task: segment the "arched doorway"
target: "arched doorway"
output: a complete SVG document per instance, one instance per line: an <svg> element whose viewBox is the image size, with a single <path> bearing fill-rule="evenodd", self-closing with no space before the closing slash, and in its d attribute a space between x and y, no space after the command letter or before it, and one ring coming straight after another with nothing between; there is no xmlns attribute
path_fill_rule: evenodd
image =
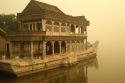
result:
<svg viewBox="0 0 125 83"><path fill-rule="evenodd" d="M54 53L57 54L59 53L59 42L57 40L54 44Z"/></svg>
<svg viewBox="0 0 125 83"><path fill-rule="evenodd" d="M61 53L66 53L66 43L63 41L62 40L61 47Z"/></svg>
<svg viewBox="0 0 125 83"><path fill-rule="evenodd" d="M51 42L48 41L46 45L46 55L52 55L52 46Z"/></svg>

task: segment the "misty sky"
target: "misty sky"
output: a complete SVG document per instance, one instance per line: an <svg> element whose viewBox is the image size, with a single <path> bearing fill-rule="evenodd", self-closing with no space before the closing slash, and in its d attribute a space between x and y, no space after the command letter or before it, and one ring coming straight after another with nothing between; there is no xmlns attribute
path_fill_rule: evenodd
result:
<svg viewBox="0 0 125 83"><path fill-rule="evenodd" d="M64 13L75 16L80 15L85 15L85 17L89 20L91 24L88 28L88 32L89 38L90 41L94 41L97 40L105 42L111 42L111 43L115 41L116 42L122 43L125 42L125 8L125 0L37 0L39 1L54 5L56 6L64 12ZM29 2L31 0L0 0L0 13L5 13L7 14L12 13L16 13L14 14L21 12Z"/></svg>

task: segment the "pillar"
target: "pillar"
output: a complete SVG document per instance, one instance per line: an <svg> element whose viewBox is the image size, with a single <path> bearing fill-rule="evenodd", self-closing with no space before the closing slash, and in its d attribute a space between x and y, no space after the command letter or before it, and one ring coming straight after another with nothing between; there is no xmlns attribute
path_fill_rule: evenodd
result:
<svg viewBox="0 0 125 83"><path fill-rule="evenodd" d="M85 50L87 50L87 38L85 38Z"/></svg>
<svg viewBox="0 0 125 83"><path fill-rule="evenodd" d="M45 31L46 29L46 20L42 19L42 31Z"/></svg>
<svg viewBox="0 0 125 83"><path fill-rule="evenodd" d="M67 41L65 41L66 45L66 53L68 53L68 46Z"/></svg>
<svg viewBox="0 0 125 83"><path fill-rule="evenodd" d="M59 34L61 34L61 24L63 23L59 22Z"/></svg>
<svg viewBox="0 0 125 83"><path fill-rule="evenodd" d="M74 52L78 51L77 50L77 41L75 41L74 46Z"/></svg>
<svg viewBox="0 0 125 83"><path fill-rule="evenodd" d="M54 21L52 21L52 23L51 27L52 31L51 30L53 36L54 30Z"/></svg>
<svg viewBox="0 0 125 83"><path fill-rule="evenodd" d="M81 34L81 26L79 26L79 34Z"/></svg>
<svg viewBox="0 0 125 83"><path fill-rule="evenodd" d="M61 41L59 41L59 52L61 55Z"/></svg>
<svg viewBox="0 0 125 83"><path fill-rule="evenodd" d="M30 50L31 54L31 60L33 60L33 42L31 41L30 45L31 45L30 49L31 47L31 52Z"/></svg>
<svg viewBox="0 0 125 83"><path fill-rule="evenodd" d="M65 33L68 35L68 29L69 29L67 25L67 22L65 27L66 27Z"/></svg>
<svg viewBox="0 0 125 83"><path fill-rule="evenodd" d="M83 44L83 48L85 51L85 39L84 37Z"/></svg>
<svg viewBox="0 0 125 83"><path fill-rule="evenodd" d="M82 52L83 50L83 42L81 40L80 44L80 48Z"/></svg>
<svg viewBox="0 0 125 83"><path fill-rule="evenodd" d="M69 34L71 34L71 25L70 23L68 27L69 30Z"/></svg>
<svg viewBox="0 0 125 83"><path fill-rule="evenodd" d="M71 53L71 41L69 41L69 53Z"/></svg>
<svg viewBox="0 0 125 83"><path fill-rule="evenodd" d="M76 44L76 53L78 50L79 46L79 42L77 40L75 46Z"/></svg>
<svg viewBox="0 0 125 83"><path fill-rule="evenodd" d="M44 61L46 58L46 41L43 41L43 51L42 49L43 52L42 53Z"/></svg>
<svg viewBox="0 0 125 83"><path fill-rule="evenodd" d="M52 56L54 56L54 41L52 41Z"/></svg>
<svg viewBox="0 0 125 83"><path fill-rule="evenodd" d="M84 41L84 49L87 50L87 38L85 38Z"/></svg>

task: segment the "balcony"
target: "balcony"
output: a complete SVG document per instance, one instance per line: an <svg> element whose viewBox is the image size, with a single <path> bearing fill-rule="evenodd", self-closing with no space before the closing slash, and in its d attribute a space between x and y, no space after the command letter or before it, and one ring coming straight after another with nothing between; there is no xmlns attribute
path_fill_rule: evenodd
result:
<svg viewBox="0 0 125 83"><path fill-rule="evenodd" d="M9 36L87 36L87 33L79 34L78 34L71 32L57 32L43 31L19 31L17 32L11 32L6 35Z"/></svg>
<svg viewBox="0 0 125 83"><path fill-rule="evenodd" d="M45 39L45 37L49 36L50 37L56 37L60 36L67 37L65 36L69 37L71 36L72 37L77 37L75 36L81 37L85 37L88 35L84 33L85 34L79 34L73 33L69 32L71 33L67 32L56 32L42 31L19 31L17 32L13 32L7 33L6 38L7 36L7 40L14 41L28 41L33 40L37 41Z"/></svg>

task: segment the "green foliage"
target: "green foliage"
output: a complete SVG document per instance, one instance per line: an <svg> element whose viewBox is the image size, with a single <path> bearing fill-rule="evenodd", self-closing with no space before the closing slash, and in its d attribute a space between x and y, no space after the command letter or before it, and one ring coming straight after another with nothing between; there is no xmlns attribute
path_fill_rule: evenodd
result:
<svg viewBox="0 0 125 83"><path fill-rule="evenodd" d="M13 14L7 14L9 15L4 14L0 14L0 27L4 29L4 30L8 32L13 31L18 31L19 27L18 26L18 22L16 16Z"/></svg>

